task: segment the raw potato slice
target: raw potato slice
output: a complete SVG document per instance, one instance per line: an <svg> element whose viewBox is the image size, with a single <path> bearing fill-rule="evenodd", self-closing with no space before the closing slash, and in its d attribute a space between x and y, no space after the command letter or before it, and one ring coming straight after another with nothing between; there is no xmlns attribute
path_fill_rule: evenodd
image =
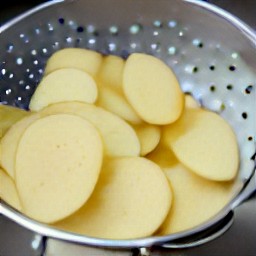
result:
<svg viewBox="0 0 256 256"><path fill-rule="evenodd" d="M133 239L148 236L155 232L164 220L171 206L172 196L170 186L163 172L157 165L150 161L139 157L122 157L105 163L95 190L88 202L76 213L63 221L56 224L56 227L66 230L94 237L116 239Z"/></svg>
<svg viewBox="0 0 256 256"><path fill-rule="evenodd" d="M167 168L177 164L178 162L177 158L176 157L172 151L160 141L159 145L156 148L153 152L149 153L146 157L157 164L162 168Z"/></svg>
<svg viewBox="0 0 256 256"><path fill-rule="evenodd" d="M0 198L2 199L16 209L20 211L22 207L21 206L17 191L14 183L12 179L0 168Z"/></svg>
<svg viewBox="0 0 256 256"><path fill-rule="evenodd" d="M157 146L160 140L161 135L161 131L160 127L156 126L157 125L152 125L144 123L144 124L136 126L133 126L139 139L141 147L140 155L143 156L144 156L154 150Z"/></svg>
<svg viewBox="0 0 256 256"><path fill-rule="evenodd" d="M117 116L99 107L93 105L76 102L68 102L64 103L61 103L50 106L41 111L41 115L46 115L60 113L67 113L74 114L86 119L94 125L99 131L102 137L105 152L104 153L109 156L138 156L140 152L140 143L138 138L133 128L123 120Z"/></svg>
<svg viewBox="0 0 256 256"><path fill-rule="evenodd" d="M171 168L166 169L165 173L172 185L174 200L169 214L159 231L160 235L165 235L182 231L192 228L208 220L220 211L231 199L235 192L233 188L233 183L228 182L224 183L207 180L198 176L180 164L179 164Z"/></svg>
<svg viewBox="0 0 256 256"><path fill-rule="evenodd" d="M18 108L6 105L1 105L0 103L0 139L1 139L8 129L15 123L21 119L29 114L29 112Z"/></svg>
<svg viewBox="0 0 256 256"><path fill-rule="evenodd" d="M138 124L142 122L141 118L140 118L134 110L127 101L122 93L106 86L101 86L99 89L99 94L97 104L98 105L107 110L117 115L127 121L133 124Z"/></svg>
<svg viewBox="0 0 256 256"><path fill-rule="evenodd" d="M177 122L163 128L163 137L165 142L173 151L181 163L182 163L197 174L208 179L219 181L223 181L232 180L237 174L239 163L239 156L238 147L235 135L231 128L225 120L215 113L200 109L190 109L188 108Z"/></svg>
<svg viewBox="0 0 256 256"><path fill-rule="evenodd" d="M28 127L22 136L17 149L16 160L16 182L23 208L25 214L32 218L45 223L52 223L60 220L70 215L82 206L87 200L91 194L97 181L100 172L103 154L101 138L97 130L86 120L74 115L61 114L44 117L37 120Z"/></svg>
<svg viewBox="0 0 256 256"><path fill-rule="evenodd" d="M101 65L102 61L102 56L101 54L94 51L85 49L77 48L68 48L57 51L49 58L45 70L45 75L47 75L52 72L59 69L68 68L72 68L79 69L86 72L92 76L95 77Z"/></svg>
<svg viewBox="0 0 256 256"><path fill-rule="evenodd" d="M123 71L125 62L121 57L112 55L110 55L103 58L103 60L102 65L97 76L99 83L104 85L105 86L109 86L117 90L122 90L122 85Z"/></svg>
<svg viewBox="0 0 256 256"><path fill-rule="evenodd" d="M185 97L185 107L188 108L200 108L200 106L198 102L190 95L186 94Z"/></svg>
<svg viewBox="0 0 256 256"><path fill-rule="evenodd" d="M155 57L146 54L134 53L129 56L125 65L123 79L123 87L124 93L128 101L143 120L149 123L162 125L171 123L177 120L180 116L182 112L184 103L184 96L181 90L178 82L174 74L168 66L160 60Z"/></svg>
<svg viewBox="0 0 256 256"><path fill-rule="evenodd" d="M93 103L96 101L98 93L96 84L94 80L91 76L84 72L76 69L67 68L65 69L57 70L48 75L49 76L44 77L38 86L31 99L29 106L30 110L38 111L47 106L55 103L69 101L79 101L89 103Z"/></svg>
<svg viewBox="0 0 256 256"><path fill-rule="evenodd" d="M0 163L2 167L3 167L10 177L15 178L15 162L16 154L18 143L22 135L25 130L29 125L40 117L38 114L32 114L22 119L13 125L6 133L2 139L0 143L1 152L0 157Z"/></svg>

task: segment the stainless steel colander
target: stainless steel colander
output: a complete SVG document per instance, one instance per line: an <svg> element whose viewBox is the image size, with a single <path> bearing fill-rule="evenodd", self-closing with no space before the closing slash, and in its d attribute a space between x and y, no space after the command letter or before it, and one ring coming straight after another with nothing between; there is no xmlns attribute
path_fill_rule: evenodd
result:
<svg viewBox="0 0 256 256"><path fill-rule="evenodd" d="M240 167L239 174L236 180L237 193L227 206L212 219L190 230L166 236L129 240L114 240L98 239L61 231L39 223L30 219L13 209L4 202L0 200L0 213L27 228L45 236L91 246L126 249L133 248L144 248L156 245L169 248L189 247L209 241L225 232L231 224L233 219L233 210L253 193L256 189L255 167L256 125L256 35L249 27L233 16L218 8L203 2L194 0L55 0L39 6L18 17L0 28L0 103L27 108L31 95L42 77L46 61L52 53L62 48L69 47L80 47L96 50L104 54L113 54L122 56L126 58L131 52L143 52L154 55L162 59L175 71L183 91L192 94L203 106L220 114L230 123L236 133L240 148Z"/></svg>

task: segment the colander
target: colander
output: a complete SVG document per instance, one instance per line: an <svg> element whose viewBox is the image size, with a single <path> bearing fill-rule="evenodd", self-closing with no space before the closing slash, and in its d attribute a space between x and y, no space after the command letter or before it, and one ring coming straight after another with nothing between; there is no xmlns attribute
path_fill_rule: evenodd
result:
<svg viewBox="0 0 256 256"><path fill-rule="evenodd" d="M204 107L218 113L226 119L233 128L237 136L240 149L240 167L236 182L236 193L230 202L221 211L208 221L192 229L166 236L154 236L140 239L128 240L111 240L94 238L58 230L30 219L12 208L5 201L0 201L0 213L24 227L44 236L81 244L93 247L108 248L115 248L128 251L132 248L137 248L141 255L150 255L146 249L155 246L170 248L181 248L195 246L209 241L225 232L233 222L233 210L256 191L255 163L256 105L256 73L256 35L248 26L230 14L212 5L196 0L66 0L54 0L41 5L19 16L0 28L0 103L27 109L30 98L43 75L46 61L55 51L67 47L79 47L95 50L105 54L119 55L126 58L133 52L142 52L154 55L162 59L173 69L177 76L183 91L192 95Z"/></svg>

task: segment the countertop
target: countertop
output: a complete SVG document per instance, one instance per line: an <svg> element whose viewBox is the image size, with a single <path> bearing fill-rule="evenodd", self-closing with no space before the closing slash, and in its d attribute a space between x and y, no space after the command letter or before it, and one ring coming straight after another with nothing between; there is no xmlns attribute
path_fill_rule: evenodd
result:
<svg viewBox="0 0 256 256"><path fill-rule="evenodd" d="M225 234L211 242L200 246L188 249L170 250L160 250L156 249L152 251L152 255L196 256L251 256L256 255L256 196L254 195L251 199L239 207L235 212L235 220L232 226ZM96 249L90 249L79 246L64 243L50 239L46 241L40 236L24 229L0 215L0 256L37 256L42 255L42 251L46 250L45 256L71 256L88 255L92 256L101 255L114 255L118 256L124 255L120 252L112 251L103 252ZM208 2L213 3L225 9L234 14L251 26L252 28L256 29L256 0L208 0ZM0 10L0 25L12 17L43 1L33 0L35 1L15 1L9 0Z"/></svg>

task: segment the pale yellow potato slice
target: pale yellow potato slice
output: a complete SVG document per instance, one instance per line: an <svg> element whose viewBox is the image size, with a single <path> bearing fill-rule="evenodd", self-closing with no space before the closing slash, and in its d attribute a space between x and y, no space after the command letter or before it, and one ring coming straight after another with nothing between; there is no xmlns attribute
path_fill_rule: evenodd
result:
<svg viewBox="0 0 256 256"><path fill-rule="evenodd" d="M149 123L162 125L171 123L177 120L180 116L183 110L184 100L184 96L181 90L177 79L171 69L163 62L155 57L146 54L134 53L129 56L125 64L123 76L123 87L124 93L128 101L143 120Z"/></svg>
<svg viewBox="0 0 256 256"><path fill-rule="evenodd" d="M188 108L200 108L200 105L199 104L191 95L187 94L185 96L185 107Z"/></svg>
<svg viewBox="0 0 256 256"><path fill-rule="evenodd" d="M0 198L4 200L5 202L9 204L16 209L20 211L21 211L22 208L21 205L16 188L16 187L13 180L0 168Z"/></svg>
<svg viewBox="0 0 256 256"><path fill-rule="evenodd" d="M100 86L99 91L98 99L97 101L97 105L117 115L123 119L133 124L137 124L142 123L141 119L127 101L123 94L119 91L106 86Z"/></svg>
<svg viewBox="0 0 256 256"><path fill-rule="evenodd" d="M122 88L123 71L125 62L121 57L113 55L110 55L105 57L104 56L103 61L101 67L97 76L97 80L98 79L100 84L106 85L112 87L112 88L120 91Z"/></svg>
<svg viewBox="0 0 256 256"><path fill-rule="evenodd" d="M38 111L47 106L55 103L69 101L77 101L89 103L93 103L97 100L98 91L97 86L93 78L88 74L80 70L70 68L66 68L55 71L50 74L42 79L42 80L36 89L31 99L29 106L30 110Z"/></svg>
<svg viewBox="0 0 256 256"><path fill-rule="evenodd" d="M220 181L232 180L237 174L239 163L239 152L236 137L232 129L224 119L215 113L201 109L192 109L188 108L177 122L163 128L163 137L164 141L173 151L180 161L180 162L199 175L208 179Z"/></svg>
<svg viewBox="0 0 256 256"><path fill-rule="evenodd" d="M25 130L18 145L16 156L16 184L23 208L24 213L32 218L45 223L52 223L60 220L68 216L76 211L87 201L93 191L99 175L101 167L103 154L103 150L101 138L96 128L83 118L74 115L62 114L58 114L38 119Z"/></svg>
<svg viewBox="0 0 256 256"><path fill-rule="evenodd" d="M159 126L148 124L145 123L141 125L134 125L133 127L139 139L141 147L140 155L143 156L147 155L149 153L154 150L157 146L160 140L161 136L161 130Z"/></svg>
<svg viewBox="0 0 256 256"><path fill-rule="evenodd" d="M170 168L165 169L165 173L172 185L174 201L173 202L172 207L165 221L161 227L158 233L162 235L165 235L182 231L192 228L208 220L219 212L231 199L235 192L233 188L233 183L229 182L219 182L207 180L195 174L180 164L178 164Z"/></svg>
<svg viewBox="0 0 256 256"><path fill-rule="evenodd" d="M127 123L123 120L117 116L99 107L90 104L86 104L77 102L67 102L65 103L61 103L50 106L41 111L41 115L46 115L60 113L69 113L74 114L86 119L94 125L99 131L102 137L103 142L104 146L104 153L108 156L138 156L140 153L140 143L138 138L133 128Z"/></svg>
<svg viewBox="0 0 256 256"><path fill-rule="evenodd" d="M163 144L161 140L160 142L154 151L153 151L147 155L146 156L148 159L154 162L160 166L162 168L167 168L177 164L178 162L178 161L172 150Z"/></svg>
<svg viewBox="0 0 256 256"><path fill-rule="evenodd" d="M15 123L24 117L30 114L29 113L29 112L18 108L6 105L1 105L0 103L0 139L1 139L9 128Z"/></svg>
<svg viewBox="0 0 256 256"><path fill-rule="evenodd" d="M130 239L148 236L155 232L164 220L167 215L171 205L172 197L170 186L162 170L154 163L144 158L136 157L123 157L106 162L103 167L98 183L93 194L86 204L78 211L73 215L55 225L58 228L94 237L116 239Z"/></svg>
<svg viewBox="0 0 256 256"><path fill-rule="evenodd" d="M6 133L2 139L0 143L1 152L0 157L0 163L2 167L3 167L10 177L15 178L15 162L17 146L22 134L29 125L40 117L40 115L36 114L32 114L28 116L23 118L19 121L14 124Z"/></svg>
<svg viewBox="0 0 256 256"><path fill-rule="evenodd" d="M68 68L72 68L79 69L86 72L94 77L95 77L101 65L102 61L102 55L98 52L86 49L76 48L66 48L56 52L48 59L45 70L45 75L47 75L52 72L59 69Z"/></svg>

